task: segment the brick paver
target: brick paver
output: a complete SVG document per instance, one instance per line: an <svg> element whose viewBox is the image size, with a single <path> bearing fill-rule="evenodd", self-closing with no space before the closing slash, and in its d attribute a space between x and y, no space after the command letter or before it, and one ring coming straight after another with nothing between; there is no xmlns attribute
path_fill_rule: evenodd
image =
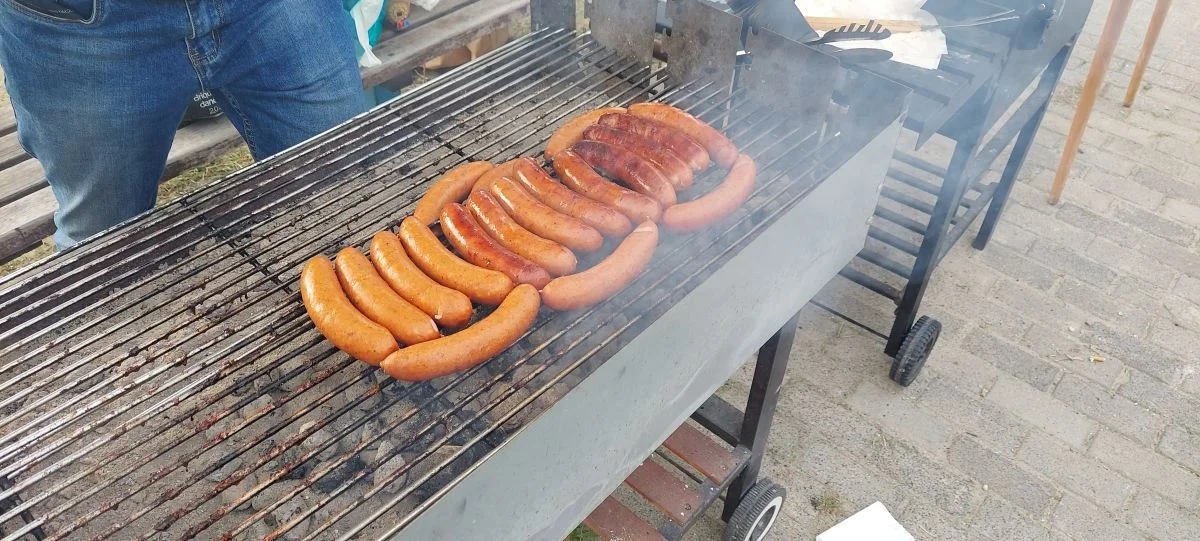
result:
<svg viewBox="0 0 1200 541"><path fill-rule="evenodd" d="M1098 1L991 246L979 253L962 241L936 271L923 310L947 325L941 342L918 382L903 391L888 381L881 340L813 307L805 310L764 470L792 492L773 540L810 539L834 522L879 499L919 539L1200 540L1200 116L1199 3L1176 1L1134 109L1119 106L1155 1L1137 0L1061 205L1051 206L1044 201L1109 2ZM885 322L890 309L882 299L837 279L820 298L841 298L856 317L872 323ZM824 493L840 494L843 504L834 517L816 512L809 501ZM691 539L717 539L719 522L709 520ZM748 370L728 387L732 397L745 392Z"/></svg>

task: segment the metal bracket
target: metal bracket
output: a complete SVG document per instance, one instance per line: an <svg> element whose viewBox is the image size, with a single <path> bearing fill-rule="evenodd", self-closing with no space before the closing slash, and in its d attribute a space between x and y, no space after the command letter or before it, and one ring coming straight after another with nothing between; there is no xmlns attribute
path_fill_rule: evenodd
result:
<svg viewBox="0 0 1200 541"><path fill-rule="evenodd" d="M604 0L591 3L590 18L590 27L593 35L598 42L624 57L640 60L648 64L652 58L653 52L658 0Z"/></svg>
<svg viewBox="0 0 1200 541"><path fill-rule="evenodd" d="M716 81L726 86L732 81L741 44L742 19L736 15L716 8L699 0L669 0L667 7L672 24L671 33L665 44L669 61L666 69L673 79L681 83L696 81Z"/></svg>
<svg viewBox="0 0 1200 541"><path fill-rule="evenodd" d="M819 121L828 111L840 68L840 64L834 57L765 29L761 29L747 36L747 50L751 53L752 62L744 67L739 76L740 85L745 87L749 96L778 112L789 112L802 121Z"/></svg>
<svg viewBox="0 0 1200 541"><path fill-rule="evenodd" d="M576 10L576 2L572 0L530 0L531 25L533 29L552 28L562 28L572 30L576 29L579 23Z"/></svg>

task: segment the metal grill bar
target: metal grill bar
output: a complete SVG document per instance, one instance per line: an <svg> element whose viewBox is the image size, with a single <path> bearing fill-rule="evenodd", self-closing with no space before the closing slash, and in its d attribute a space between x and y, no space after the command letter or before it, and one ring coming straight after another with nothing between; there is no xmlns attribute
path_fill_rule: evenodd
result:
<svg viewBox="0 0 1200 541"><path fill-rule="evenodd" d="M564 29L542 29L504 45L457 69L387 103L384 107L394 107L410 103L438 91L456 87L463 81L478 84L483 80L472 79L473 76L532 46L542 44L550 38L566 38L570 36ZM17 283L25 280L36 281L50 276L56 271L82 259L88 248L95 249L114 245L141 232L160 230L159 224L171 218L177 217L184 208L185 201L189 201L198 194L190 194L159 208L138 227L114 234L87 239L77 245L76 249L55 254L41 265L31 269L32 274L14 276L8 288L0 289L0 298L9 290L15 289ZM310 160L300 165L309 165L355 142L353 119L316 137L329 136L330 142L346 139L341 145L302 146L281 153L277 161L270 164L258 164L243 172L235 173L213 183L213 185L224 185L228 179L240 174L248 175L247 180L277 171L280 167L300 158L315 153ZM116 252L99 251L101 262L117 257ZM221 194L224 189L206 190L205 198Z"/></svg>
<svg viewBox="0 0 1200 541"><path fill-rule="evenodd" d="M20 392L22 393L8 398L4 403L0 403L0 406L17 399L20 398L26 394L30 393L35 389L30 389L28 388ZM45 397L43 397L43 400L34 405L39 405L47 401L51 398L53 398L53 395ZM376 193L380 193L390 186L390 184L386 185L384 185L376 191ZM63 375L69 373L73 369L69 368L68 369L64 369L58 374ZM281 224L275 229L276 231L284 229L288 225L286 224ZM77 366L81 366L85 363L93 359L91 358L87 359L85 359L79 363L77 363ZM36 371L36 370L41 367L39 366L26 372L26 374L22 374L22 376L26 376L25 375ZM419 156L410 160L406 163L410 163L415 161L419 159L428 153ZM93 373L97 373L110 366L112 366L111 365L99 368L97 368ZM318 207L317 209L313 209L309 214L312 214L316 212L325 207ZM51 361L58 360L56 359L51 359L42 364L44 365L50 363ZM334 203L333 201L326 202L326 206L330 205ZM237 278L235 278L235 280L239 279L245 276L247 274L243 274ZM184 323L186 324L190 324L194 322L194 319ZM0 442L7 441L7 438L3 439L0 439ZM479 137L485 137L489 134L483 134ZM311 255L315 255L315 253L307 255L311 258ZM270 291L273 292L277 290L278 289L274 289ZM147 346L151 345L155 342L150 343L152 344L147 344ZM193 256L193 258L196 258L200 256L198 256ZM200 316L198 315L194 318L199 318ZM16 378L18 379L18 380L23 378L20 377ZM623 67L622 72L624 69L628 69ZM379 205L380 206L382 205L382 201ZM93 357L93 358L98 357L98 355ZM173 333L171 333L169 331L168 335ZM93 338L93 340L97 339L99 338ZM101 353L107 353L107 351L103 352ZM298 235L299 233L300 232L295 233ZM60 391L62 390L66 390L64 389L60 389ZM13 434L8 435L11 437L12 435ZM202 253L208 253L206 252L208 251L204 252ZM114 363L118 361L113 361ZM263 225L261 224L256 224L259 225ZM118 313L119 311L118 312L114 312L114 313ZM374 195L376 194L372 194L372 196ZM314 198L317 196L313 196ZM279 203L278 201L275 203ZM267 263L268 265L271 263ZM172 315L176 315L178 314L174 314ZM325 192L320 192L323 193ZM373 209L368 209L371 210ZM267 222L262 222L265 223ZM166 336L165 334L164 337ZM67 352L70 353L72 352ZM65 353L64 356L65 358ZM28 406L27 409L29 408Z"/></svg>
<svg viewBox="0 0 1200 541"><path fill-rule="evenodd" d="M846 143L840 134L790 126L784 118L742 97L705 85L673 87L654 70L615 58L587 39L549 33L508 48L485 69L472 63L460 80L471 90L448 97L426 92L329 133L329 139L189 197L177 229L200 223L207 231L175 250L187 263L169 261L143 281L154 289L64 335L85 337L86 345L43 339L63 326L40 308L25 329L38 329L0 352L22 356L0 367L0 375L36 364L0 386L17 392L35 384L38 389L0 404L20 414L0 416L0 444L0 474L16 481L0 497L26 490L21 510L4 510L0 523L33 510L34 520L4 539L15 539L42 526L57 540L92 527L91 537L148 538L178 529L180 538L243 535L284 504L301 507L268 536L283 536L307 520L315 525L295 532L315 539L337 524L339 535L385 536L398 530L458 482L434 479L489 454L504 434L504 425L561 386L572 387L611 351L647 325L812 188ZM411 205L421 185L460 162L525 154L544 144L547 129L577 111L606 103L626 104L648 98L676 103L713 123L727 118L726 130L759 164L761 177L748 206L719 230L666 241L648 271L616 298L580 314L544 314L519 344L492 361L442 381L412 385L370 379L377 373L333 349L314 333L291 287L300 261L348 243L359 245L372 233L395 224L394 209ZM115 344L75 362L98 339L89 333L110 322L106 336L184 301L177 272L203 278L240 301L210 324L180 308L149 327L170 329L122 355ZM216 270L196 253L219 255L232 251L255 264ZM273 493L251 513L230 514L283 479L301 479L297 485ZM347 449L342 444L365 427L386 421L380 431ZM103 463L142 447L154 450L111 469ZM299 220L319 218L324 209L352 210L309 228ZM367 461L361 458L371 444L393 442L392 450ZM76 387L85 388L71 409L53 405ZM403 163L372 168L372 159L398 152ZM379 467L412 451L404 466L384 473ZM236 461L238 466L209 487L203 481ZM153 258L157 239L130 246ZM136 361L121 376L102 377L126 360ZM276 387L283 393L260 407L257 399ZM144 225L105 238L110 247ZM265 377L269 387L244 395L238 394ZM47 268L38 287L47 288L58 276ZM397 505L422 497L413 511L396 512ZM132 317L114 315L134 306L151 309ZM262 358L282 358L279 377ZM370 476L376 485L361 493L351 491ZM50 379L26 381L45 369L57 370ZM456 452L434 455L451 441L460 441ZM331 430L333 434L315 446L308 439ZM527 62L535 57L556 59L532 68ZM154 361L136 356L154 345ZM400 487L393 498L379 493L386 487ZM397 125L416 129L397 139ZM101 481L70 489L99 473ZM244 312L249 318L231 327L232 318ZM403 518L380 523L385 512ZM155 267L137 260L141 272ZM386 529L367 533L372 523Z"/></svg>

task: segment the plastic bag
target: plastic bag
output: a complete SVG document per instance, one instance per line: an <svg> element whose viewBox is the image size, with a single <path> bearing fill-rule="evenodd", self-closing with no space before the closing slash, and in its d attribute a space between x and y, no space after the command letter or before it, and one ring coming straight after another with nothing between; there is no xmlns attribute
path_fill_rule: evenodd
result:
<svg viewBox="0 0 1200 541"><path fill-rule="evenodd" d="M359 61L360 67L374 67L382 63L372 52L373 39L370 35L371 29L378 24L382 16L384 0L360 0L348 11L353 22L357 41L362 51Z"/></svg>

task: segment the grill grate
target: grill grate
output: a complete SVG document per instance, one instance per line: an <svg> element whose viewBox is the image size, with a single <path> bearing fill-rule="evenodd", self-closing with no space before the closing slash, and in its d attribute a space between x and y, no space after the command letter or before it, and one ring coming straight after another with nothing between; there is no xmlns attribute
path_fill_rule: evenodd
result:
<svg viewBox="0 0 1200 541"><path fill-rule="evenodd" d="M855 139L835 129L839 108L831 106L828 122L798 124L743 97L708 84L674 85L661 71L618 57L586 36L543 30L514 42L375 111L332 130L318 140L227 178L22 274L0 293L0 520L0 539L118 538L122 539L384 537L403 527L522 425L532 420L670 307L854 152ZM523 340L489 363L448 378L414 385L397 382L329 347L309 324L294 285L304 260L348 244L362 247L374 232L394 225L434 178L455 165L474 159L503 160L536 153L561 120L596 107L648 99L673 103L717 124L760 164L759 183L745 207L715 230L664 239L650 268L612 300L577 314L542 314ZM894 119L880 118L873 134ZM712 174L697 184L719 182Z"/></svg>

